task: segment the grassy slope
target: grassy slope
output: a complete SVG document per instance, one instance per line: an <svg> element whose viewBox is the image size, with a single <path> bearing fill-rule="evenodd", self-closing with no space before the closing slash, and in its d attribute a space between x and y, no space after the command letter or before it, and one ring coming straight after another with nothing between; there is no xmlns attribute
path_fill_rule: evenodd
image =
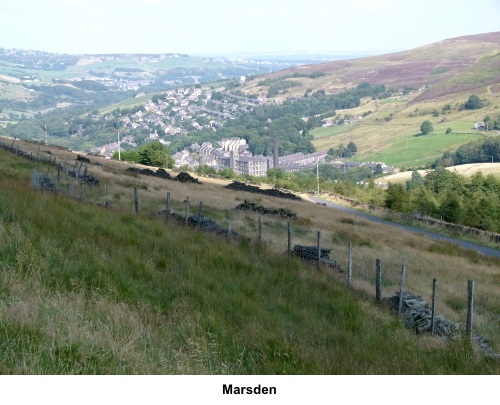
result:
<svg viewBox="0 0 500 405"><path fill-rule="evenodd" d="M480 110L469 111L465 110L459 111L458 105L467 101L468 93L450 96L439 100L419 102L412 101L386 102L369 101L358 108L353 110L338 110L338 114L361 114L370 110L374 112L360 122L341 126L334 126L317 129L311 132L315 139L313 143L317 149L325 151L332 147L336 148L341 142L345 145L351 141L355 142L359 151L355 159L366 161L382 161L386 164L400 166L419 166L433 161L447 151L454 151L460 146L473 140L487 136L496 136L496 132L492 131L487 133L473 130L474 123L480 121L487 115L494 117L500 114L500 93L493 92L489 86L490 91L476 94L487 101L488 105ZM427 136L419 136L421 123L426 120L433 122L434 132ZM450 113L442 114L442 110L445 105L451 105ZM436 118L432 114L433 109L441 113ZM446 128L452 128L452 133L445 135ZM384 118L392 116L389 122Z"/></svg>
<svg viewBox="0 0 500 405"><path fill-rule="evenodd" d="M280 374L341 374L499 373L498 365L476 358L465 345L455 344L446 350L430 338L417 339L384 310L374 307L362 294L347 291L336 279L297 261L243 244L234 244L146 216L136 216L120 210L107 210L30 189L28 185L32 164L0 150L0 316L0 373L63 374L71 373Z"/></svg>
<svg viewBox="0 0 500 405"><path fill-rule="evenodd" d="M311 132L315 139L313 143L317 149L323 151L354 141L358 147L359 153L356 159L366 161L382 161L390 165L405 166L419 166L432 161L446 151L452 151L480 135L472 129L475 122L480 121L487 115L495 119L500 113L500 91L498 71L500 64L500 55L498 44L500 32L447 40L403 52L345 61L335 61L289 69L271 74L265 77L278 77L292 73L308 74L319 71L326 75L315 79L303 78L286 79L302 83L301 87L291 87L282 98L294 96L301 97L308 88L314 90L323 89L332 94L366 81L375 84L383 84L389 88L402 89L406 86L415 88L428 87L399 100L365 101L359 108L351 110L338 110L337 114L360 115L369 110L373 112L359 124L317 129ZM458 111L458 106L466 102L471 93L487 100L487 106L475 111ZM434 126L434 136L416 139L415 135L420 132L420 125L425 120L430 120ZM257 85L261 78L245 84L245 91L265 96L269 87ZM449 103L452 111L443 115L442 108ZM453 133L444 137L447 127L452 127ZM434 108L441 114L437 118L432 115ZM385 119L392 115L390 122Z"/></svg>

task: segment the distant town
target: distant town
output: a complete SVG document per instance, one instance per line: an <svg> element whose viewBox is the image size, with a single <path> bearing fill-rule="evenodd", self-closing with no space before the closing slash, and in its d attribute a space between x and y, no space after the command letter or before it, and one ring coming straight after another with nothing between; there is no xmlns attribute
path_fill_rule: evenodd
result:
<svg viewBox="0 0 500 405"><path fill-rule="evenodd" d="M168 90L141 105L133 109L131 113L120 116L119 120L123 125L122 138L117 130L117 141L91 149L92 153L110 157L124 147L137 147L137 140L127 131L144 130L150 132L145 141L157 141L167 146L171 144L173 137L186 135L191 132L207 129L215 132L224 126L225 122L250 111L255 107L271 102L263 98L248 97L232 93L223 86L212 88L208 86L199 86ZM392 173L398 170L381 162L357 162L338 160L329 160L326 152L302 153L302 152L281 156L253 156L245 139L237 137L221 140L217 145L207 141L201 144L195 143L172 155L177 168L183 167L192 170L204 165L219 170L230 167L236 174L255 176L265 176L268 170L278 167L288 172L314 170L318 164L329 164L345 172L356 167L368 167L374 173L378 167L384 173ZM96 120L110 120L114 118L113 113L101 115L97 114L92 117ZM330 119L325 125L333 125ZM244 75L239 81L245 82Z"/></svg>

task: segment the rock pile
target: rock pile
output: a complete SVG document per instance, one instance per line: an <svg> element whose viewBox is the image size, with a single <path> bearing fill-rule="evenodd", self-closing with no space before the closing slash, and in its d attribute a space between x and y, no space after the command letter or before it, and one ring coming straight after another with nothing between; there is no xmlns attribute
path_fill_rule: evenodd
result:
<svg viewBox="0 0 500 405"><path fill-rule="evenodd" d="M183 183L187 183L202 184L198 179L192 177L192 176L185 172L180 172L174 179L174 180L179 181Z"/></svg>
<svg viewBox="0 0 500 405"><path fill-rule="evenodd" d="M163 168L159 168L156 173L156 176L165 179L170 179L172 178L168 172L164 169Z"/></svg>
<svg viewBox="0 0 500 405"><path fill-rule="evenodd" d="M151 176L169 180L175 180L184 183L203 184L198 181L199 180L194 178L186 172L180 172L174 179L165 169L161 168L155 172L147 167L143 169L135 167L130 167L126 170L142 175Z"/></svg>
<svg viewBox="0 0 500 405"><path fill-rule="evenodd" d="M233 231L229 234L227 229L222 228L212 219L204 216L195 215L188 217L187 224L195 228L198 228L202 230L220 235L228 236L232 238L243 238L241 235ZM155 213L157 217L165 217L174 220L179 223L185 224L185 217L177 213L172 212L168 213L166 210L163 210Z"/></svg>
<svg viewBox="0 0 500 405"><path fill-rule="evenodd" d="M299 245L295 244L292 250L292 254L306 260L311 260L318 261L318 246L309 246ZM320 248L320 262L326 265L336 268L339 272L343 273L342 269L341 269L336 260L330 258L329 255L332 249Z"/></svg>
<svg viewBox="0 0 500 405"><path fill-rule="evenodd" d="M35 170L33 171L32 180L32 186L37 189L42 189L50 191L56 191L56 186L48 176L40 173Z"/></svg>
<svg viewBox="0 0 500 405"><path fill-rule="evenodd" d="M233 181L232 183L228 184L225 188L233 190L250 192L253 193L257 193L271 196L281 198L296 200L301 200L301 198L296 195L292 193L282 191L274 188L272 189L260 189L259 187L250 185L237 181Z"/></svg>
<svg viewBox="0 0 500 405"><path fill-rule="evenodd" d="M188 217L188 224L193 226L198 227L204 230L218 234L225 234L228 232L220 228L218 224L213 220L207 217L197 215Z"/></svg>
<svg viewBox="0 0 500 405"><path fill-rule="evenodd" d="M156 176L156 173L150 169L146 168L142 169L135 167L129 167L127 170L138 174L150 176Z"/></svg>
<svg viewBox="0 0 500 405"><path fill-rule="evenodd" d="M403 291L403 298L402 313L404 320L405 326L419 333L431 332L431 324L432 312L430 307L422 297L413 294L407 291ZM465 329L464 325L450 321L441 315L435 315L434 322L434 335L449 338L453 340L458 339L464 333ZM485 351L491 351L491 347L487 339L481 336L473 335L472 340L476 346ZM384 300L390 308L397 312L399 308L399 300L400 294L398 290L395 295Z"/></svg>
<svg viewBox="0 0 500 405"><path fill-rule="evenodd" d="M90 186L99 187L100 183L98 178L94 176L90 175L87 174L87 168L85 168L83 175L81 172L81 168L77 170L75 167L75 170L70 170L67 172L68 176L74 177L78 179L81 182L86 184Z"/></svg>
<svg viewBox="0 0 500 405"><path fill-rule="evenodd" d="M255 204L245 200L244 202L238 205L235 209L239 210L248 211L252 211L257 212L261 214L268 215L276 215L281 216L287 218L297 218L297 215L283 208L273 209L267 208L263 206Z"/></svg>
<svg viewBox="0 0 500 405"><path fill-rule="evenodd" d="M87 158L78 154L76 160L81 161L87 163L91 163L90 159Z"/></svg>

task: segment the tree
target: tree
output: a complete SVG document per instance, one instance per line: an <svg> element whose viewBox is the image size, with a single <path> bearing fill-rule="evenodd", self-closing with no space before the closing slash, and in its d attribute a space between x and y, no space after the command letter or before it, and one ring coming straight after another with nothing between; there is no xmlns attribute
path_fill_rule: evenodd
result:
<svg viewBox="0 0 500 405"><path fill-rule="evenodd" d="M440 213L442 217L445 221L450 222L457 223L460 218L461 214L461 210L462 210L459 197L456 193L452 191L448 191L445 196L444 200L441 204L440 209Z"/></svg>
<svg viewBox="0 0 500 405"><path fill-rule="evenodd" d="M423 178L418 171L414 170L413 171L411 176L411 180L410 180L406 182L406 186L407 190L411 190L421 186L425 183Z"/></svg>
<svg viewBox="0 0 500 405"><path fill-rule="evenodd" d="M350 150L352 154L354 154L358 151L357 147L354 142L352 142L352 141L348 143L347 148L348 149Z"/></svg>
<svg viewBox="0 0 500 405"><path fill-rule="evenodd" d="M494 125L492 121L490 116L486 116L483 121L484 121L486 129L487 130L493 129Z"/></svg>
<svg viewBox="0 0 500 405"><path fill-rule="evenodd" d="M389 183L386 193L385 203L387 208L403 212L407 210L410 202L409 194L405 187L401 184L397 184Z"/></svg>
<svg viewBox="0 0 500 405"><path fill-rule="evenodd" d="M452 128L450 127L448 127L445 132L445 134L450 134L452 132Z"/></svg>
<svg viewBox="0 0 500 405"><path fill-rule="evenodd" d="M426 135L432 132L433 132L433 126L431 122L427 120L423 122L420 127L420 130L423 135Z"/></svg>
<svg viewBox="0 0 500 405"><path fill-rule="evenodd" d="M482 108L484 104L482 102L477 95L471 95L466 103L465 102L464 108L470 110L478 109Z"/></svg>
<svg viewBox="0 0 500 405"><path fill-rule="evenodd" d="M383 174L383 169L380 163L377 163L376 167L375 165L374 174L376 175Z"/></svg>
<svg viewBox="0 0 500 405"><path fill-rule="evenodd" d="M166 146L157 141L156 141L145 144L138 150L139 158L138 163L151 166L162 167L172 167L173 163L173 159L171 158L170 153Z"/></svg>

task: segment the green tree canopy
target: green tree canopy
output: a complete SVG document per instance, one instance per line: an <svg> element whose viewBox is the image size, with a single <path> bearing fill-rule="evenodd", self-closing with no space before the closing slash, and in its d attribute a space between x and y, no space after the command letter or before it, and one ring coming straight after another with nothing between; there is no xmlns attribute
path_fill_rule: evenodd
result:
<svg viewBox="0 0 500 405"><path fill-rule="evenodd" d="M466 103L465 102L464 108L470 110L478 109L482 108L484 104L483 103L479 98L477 95L471 95Z"/></svg>
<svg viewBox="0 0 500 405"><path fill-rule="evenodd" d="M423 135L426 135L434 131L432 123L429 121L427 120L421 123L420 130Z"/></svg>
<svg viewBox="0 0 500 405"><path fill-rule="evenodd" d="M158 141L148 143L144 144L138 151L139 157L138 163L151 166L162 167L172 167L174 162L167 147Z"/></svg>

